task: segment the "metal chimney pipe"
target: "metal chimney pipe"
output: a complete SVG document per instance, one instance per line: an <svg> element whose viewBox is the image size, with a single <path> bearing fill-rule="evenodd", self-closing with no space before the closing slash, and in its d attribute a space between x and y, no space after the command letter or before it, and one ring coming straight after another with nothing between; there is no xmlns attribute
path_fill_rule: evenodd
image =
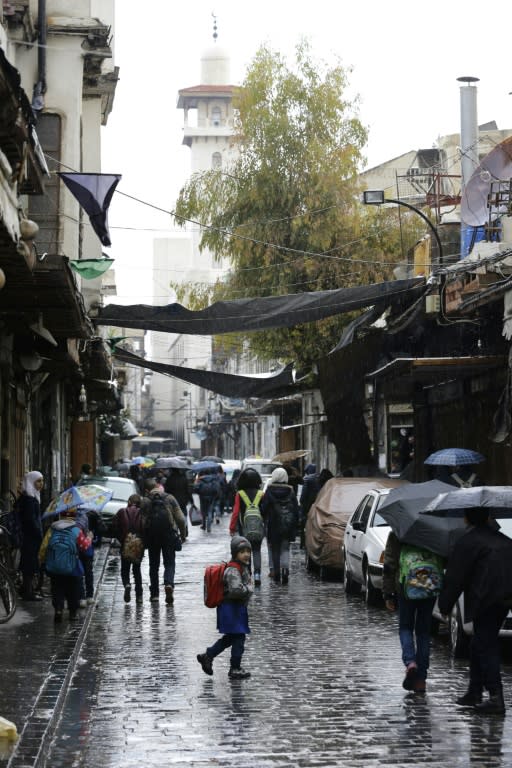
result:
<svg viewBox="0 0 512 768"><path fill-rule="evenodd" d="M478 82L479 78L471 76L463 76L456 79L463 84L460 88L460 108L461 120L460 141L461 163L461 195L465 195L465 188L478 164L478 139L477 100L477 89L472 83ZM468 254L473 230L461 221L461 259Z"/></svg>

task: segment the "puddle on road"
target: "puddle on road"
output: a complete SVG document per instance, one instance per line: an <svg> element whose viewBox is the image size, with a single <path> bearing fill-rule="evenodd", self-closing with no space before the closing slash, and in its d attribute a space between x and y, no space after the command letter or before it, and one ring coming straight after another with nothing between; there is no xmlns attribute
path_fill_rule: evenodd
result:
<svg viewBox="0 0 512 768"><path fill-rule="evenodd" d="M20 607L18 607L14 615L10 620L4 624L0 624L0 633L8 631L15 627L21 626L32 622L40 618L40 614L32 614L26 610Z"/></svg>

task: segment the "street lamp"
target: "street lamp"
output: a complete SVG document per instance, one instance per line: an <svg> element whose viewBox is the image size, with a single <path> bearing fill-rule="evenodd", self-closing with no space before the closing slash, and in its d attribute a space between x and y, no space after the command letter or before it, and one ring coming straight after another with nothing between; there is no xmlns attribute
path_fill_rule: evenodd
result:
<svg viewBox="0 0 512 768"><path fill-rule="evenodd" d="M380 205L388 203L392 203L404 206L415 212L424 220L431 230L436 240L439 252L440 265L443 265L443 250L441 241L436 228L427 216L420 210L411 204L399 199L385 198L383 190L367 190L363 192L362 202L366 205Z"/></svg>

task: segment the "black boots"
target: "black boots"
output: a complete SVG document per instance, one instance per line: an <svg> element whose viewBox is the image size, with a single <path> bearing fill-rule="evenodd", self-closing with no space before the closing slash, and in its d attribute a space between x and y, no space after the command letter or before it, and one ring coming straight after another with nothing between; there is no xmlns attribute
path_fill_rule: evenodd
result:
<svg viewBox="0 0 512 768"><path fill-rule="evenodd" d="M475 711L484 714L492 714L505 715L505 705L502 691L491 693L488 699L479 703L475 704Z"/></svg>
<svg viewBox="0 0 512 768"><path fill-rule="evenodd" d="M287 568L283 568L281 572L281 582L283 585L288 584L289 576L289 571Z"/></svg>
<svg viewBox="0 0 512 768"><path fill-rule="evenodd" d="M472 689L470 686L465 694L456 699L456 704L460 706L471 706L473 707L482 702L482 691L480 690Z"/></svg>

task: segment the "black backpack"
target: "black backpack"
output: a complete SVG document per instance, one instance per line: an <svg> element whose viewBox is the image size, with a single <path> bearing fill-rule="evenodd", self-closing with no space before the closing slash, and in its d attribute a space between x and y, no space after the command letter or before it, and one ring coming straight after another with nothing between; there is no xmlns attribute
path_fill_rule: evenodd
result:
<svg viewBox="0 0 512 768"><path fill-rule="evenodd" d="M273 497L272 502L273 511L272 522L273 531L279 535L282 539L290 538L295 535L296 523L296 516L291 493L285 498L281 498Z"/></svg>
<svg viewBox="0 0 512 768"><path fill-rule="evenodd" d="M153 542L165 542L170 538L171 526L168 509L163 496L157 492L150 495L150 506L147 517L147 539Z"/></svg>
<svg viewBox="0 0 512 768"><path fill-rule="evenodd" d="M180 533L171 521L167 505L163 496L158 493L152 493L150 496L151 505L149 509L146 536L147 540L151 544L165 543L171 545L175 551L181 551L182 545Z"/></svg>

